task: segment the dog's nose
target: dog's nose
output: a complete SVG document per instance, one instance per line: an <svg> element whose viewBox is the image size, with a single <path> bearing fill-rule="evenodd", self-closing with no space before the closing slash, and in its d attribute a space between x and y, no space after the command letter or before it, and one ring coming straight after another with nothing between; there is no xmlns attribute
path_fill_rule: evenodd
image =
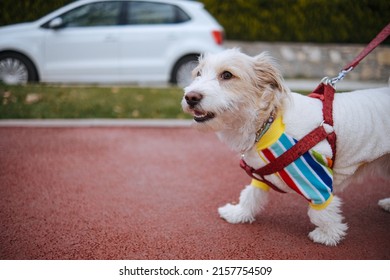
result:
<svg viewBox="0 0 390 280"><path fill-rule="evenodd" d="M197 92L194 92L192 91L185 94L185 99L188 105L192 107L196 106L202 100L203 96L203 95Z"/></svg>

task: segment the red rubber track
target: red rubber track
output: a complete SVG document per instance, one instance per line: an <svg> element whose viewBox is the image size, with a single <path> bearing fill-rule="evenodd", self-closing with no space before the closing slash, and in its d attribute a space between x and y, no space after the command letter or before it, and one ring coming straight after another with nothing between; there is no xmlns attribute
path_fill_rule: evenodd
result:
<svg viewBox="0 0 390 280"><path fill-rule="evenodd" d="M213 133L203 133L190 128L8 128L2 127L0 134L0 259L390 259L390 214L377 207L377 200L390 196L390 187L374 182L377 186L355 185L339 195L344 199L343 212L349 226L348 235L337 247L328 247L313 243L306 235L314 228L307 216L307 202L296 194L271 193L271 202L261 216L251 224L232 225L221 219L216 209L228 202L237 201L241 189L251 180L239 166L239 158L217 139Z"/></svg>

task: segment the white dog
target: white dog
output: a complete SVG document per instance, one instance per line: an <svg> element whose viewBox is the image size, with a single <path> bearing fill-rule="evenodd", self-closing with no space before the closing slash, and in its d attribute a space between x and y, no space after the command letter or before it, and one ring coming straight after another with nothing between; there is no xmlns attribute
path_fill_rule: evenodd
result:
<svg viewBox="0 0 390 280"><path fill-rule="evenodd" d="M217 54L203 56L194 70L194 80L185 90L182 105L184 111L193 115L195 127L215 131L220 139L234 150L241 153L247 165L257 169L269 162L266 152L276 153L283 141L293 141L298 140L323 123L322 104L321 100L289 92L273 59L266 52L254 57L247 56L236 49L230 49ZM337 136L337 150L334 165L331 170L332 149L327 140L323 140L308 152L316 165L326 178L321 190L306 190L306 183L310 187L311 181L310 176L319 177L316 173L307 176L299 177L299 164L307 164L306 159L295 163L297 170L287 170L263 177L283 192L295 192L283 176L292 176L290 180L296 180L301 193L310 203L308 212L311 222L317 227L308 235L313 241L331 246L337 245L346 234L347 226L341 213L341 199L332 193L369 175L380 176L390 187L390 88L382 88L336 94L333 104L333 113L334 127L327 125L326 130L331 132L333 128ZM228 204L218 209L220 216L230 223L252 222L267 204L269 186L258 180L254 180L242 191L238 205ZM390 198L380 200L379 204L385 211L390 211ZM300 182L308 179L310 182Z"/></svg>

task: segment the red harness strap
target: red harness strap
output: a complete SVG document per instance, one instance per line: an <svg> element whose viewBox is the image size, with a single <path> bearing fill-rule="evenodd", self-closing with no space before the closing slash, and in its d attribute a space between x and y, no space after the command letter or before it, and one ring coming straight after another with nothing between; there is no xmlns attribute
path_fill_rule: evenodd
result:
<svg viewBox="0 0 390 280"><path fill-rule="evenodd" d="M324 123L329 125L333 127L334 126L333 117L333 103L334 99L335 91L334 87L326 83L321 83L308 97L319 98L323 103L323 110L322 108L323 113ZM332 158L332 167L336 157L336 134L333 130L333 132L327 135L326 137L331 147L333 155Z"/></svg>

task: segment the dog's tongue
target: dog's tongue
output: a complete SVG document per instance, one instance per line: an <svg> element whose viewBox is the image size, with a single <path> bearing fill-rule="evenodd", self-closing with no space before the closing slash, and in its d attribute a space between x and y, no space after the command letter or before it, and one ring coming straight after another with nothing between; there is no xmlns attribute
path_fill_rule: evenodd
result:
<svg viewBox="0 0 390 280"><path fill-rule="evenodd" d="M207 115L207 113L202 111L196 110L194 110L194 115L198 117L201 117Z"/></svg>

